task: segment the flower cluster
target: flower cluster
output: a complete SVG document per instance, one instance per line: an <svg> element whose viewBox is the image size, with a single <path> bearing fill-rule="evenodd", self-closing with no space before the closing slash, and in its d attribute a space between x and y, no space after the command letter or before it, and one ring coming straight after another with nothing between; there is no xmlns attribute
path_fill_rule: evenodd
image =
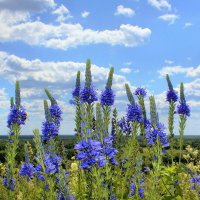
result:
<svg viewBox="0 0 200 200"><path fill-rule="evenodd" d="M33 164L31 163L25 163L27 162L23 163L19 172L20 175L23 176L29 176L27 177L32 178L36 171Z"/></svg>
<svg viewBox="0 0 200 200"><path fill-rule="evenodd" d="M46 167L46 173L49 174L54 174L59 172L59 167L61 164L61 158L57 155L56 154L52 155L51 153L47 153L46 152L45 157L44 163Z"/></svg>
<svg viewBox="0 0 200 200"><path fill-rule="evenodd" d="M41 164L38 164L35 168L35 173L37 176L36 175L37 179L38 179L42 181L46 180L45 179L41 172L42 172L42 168Z"/></svg>
<svg viewBox="0 0 200 200"><path fill-rule="evenodd" d="M117 165L118 163L115 159L115 157L118 151L113 147L113 142L111 137L107 137L109 138L104 138L103 140L104 144L103 147L103 151L102 151L103 153L109 160L113 165Z"/></svg>
<svg viewBox="0 0 200 200"><path fill-rule="evenodd" d="M91 85L90 87L85 87L82 89L80 94L81 100L83 103L87 103L89 104L93 103L93 102L98 100L96 91L94 89Z"/></svg>
<svg viewBox="0 0 200 200"><path fill-rule="evenodd" d="M24 107L22 106L21 106L18 108L17 106L13 105L10 110L10 112L8 116L7 125L8 129L9 127L10 129L13 124L24 125L27 118L27 114Z"/></svg>
<svg viewBox="0 0 200 200"><path fill-rule="evenodd" d="M14 191L16 182L16 179L14 178L9 178L5 177L3 180L3 185L9 190Z"/></svg>
<svg viewBox="0 0 200 200"><path fill-rule="evenodd" d="M127 111L127 120L132 122L136 121L141 123L143 121L142 118L142 111L141 107L137 104L134 104L130 105L129 103Z"/></svg>
<svg viewBox="0 0 200 200"><path fill-rule="evenodd" d="M166 101L171 102L177 102L178 98L177 92L173 90L168 90L167 93L166 97Z"/></svg>
<svg viewBox="0 0 200 200"><path fill-rule="evenodd" d="M59 104L54 104L52 105L51 105L49 109L50 111L51 117L54 122L57 126L59 126L62 119L61 114L62 116L62 112L59 106L57 105Z"/></svg>
<svg viewBox="0 0 200 200"><path fill-rule="evenodd" d="M145 89L143 88L138 87L135 91L134 93L135 95L145 97L147 93Z"/></svg>
<svg viewBox="0 0 200 200"><path fill-rule="evenodd" d="M74 98L79 98L80 96L80 91L82 89L78 86L76 87L75 88L72 92L73 99Z"/></svg>
<svg viewBox="0 0 200 200"><path fill-rule="evenodd" d="M57 136L59 132L59 128L55 123L51 122L50 123L47 119L44 123L43 121L42 128L42 135L43 133L42 138L44 140L49 140L51 138L55 138L55 136Z"/></svg>
<svg viewBox="0 0 200 200"><path fill-rule="evenodd" d="M103 166L107 163L106 162L105 156L102 155L101 152L103 148L102 149L102 145L100 141L89 138L87 141L84 137L79 143L75 145L75 149L78 150L77 159L82 161L80 167L83 169L88 169L93 166L96 162L98 162L98 166L102 167Z"/></svg>
<svg viewBox="0 0 200 200"><path fill-rule="evenodd" d="M136 183L135 179L134 181L133 179L130 185L130 191L129 196L134 196L136 193L137 188ZM142 178L140 185L140 187L138 189L139 196L140 198L144 198L144 188L141 186L144 186L144 181Z"/></svg>
<svg viewBox="0 0 200 200"><path fill-rule="evenodd" d="M101 104L101 105L108 106L112 106L114 103L114 98L115 96L112 89L110 88L106 88L101 94L100 100Z"/></svg>
<svg viewBox="0 0 200 200"><path fill-rule="evenodd" d="M200 176L196 174L190 179L191 184L192 183L193 184L191 188L193 190L195 190L197 185L199 185L200 187ZM199 191L200 193L200 190Z"/></svg>
<svg viewBox="0 0 200 200"><path fill-rule="evenodd" d="M122 131L129 134L130 132L131 134L131 128L130 124L125 118L124 116L122 119L118 121L118 125L121 129Z"/></svg>
<svg viewBox="0 0 200 200"><path fill-rule="evenodd" d="M163 146L164 147L168 147L169 145L168 139L166 133L164 131L165 128L163 124L159 123L156 126L156 128L152 130L153 129L147 129L146 132L146 138L148 145L155 145L157 141L158 138L159 140Z"/></svg>
<svg viewBox="0 0 200 200"><path fill-rule="evenodd" d="M189 117L190 115L190 110L189 105L187 105L186 103L182 103L177 106L177 111L175 112L181 115L185 115Z"/></svg>

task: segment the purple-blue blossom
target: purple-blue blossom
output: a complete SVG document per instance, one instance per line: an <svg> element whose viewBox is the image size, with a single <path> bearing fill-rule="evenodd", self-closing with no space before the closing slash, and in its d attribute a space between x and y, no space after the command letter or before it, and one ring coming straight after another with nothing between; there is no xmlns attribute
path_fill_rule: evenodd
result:
<svg viewBox="0 0 200 200"><path fill-rule="evenodd" d="M145 97L147 94L146 90L144 88L138 87L135 91L134 93L135 95Z"/></svg>
<svg viewBox="0 0 200 200"><path fill-rule="evenodd" d="M137 104L134 104L130 105L129 103L127 111L127 120L133 122L135 122L136 121L141 123L143 121L142 118L142 111L141 107Z"/></svg>
<svg viewBox="0 0 200 200"><path fill-rule="evenodd" d="M22 106L19 107L19 108L14 105L14 106L11 107L10 112L8 116L7 125L8 128L12 128L10 127L15 124L21 125L24 125L27 118L27 114L24 107Z"/></svg>
<svg viewBox="0 0 200 200"><path fill-rule="evenodd" d="M19 174L22 176L29 176L27 177L32 178L36 171L33 164L31 163L25 163L27 162L23 163L20 169Z"/></svg>
<svg viewBox="0 0 200 200"><path fill-rule="evenodd" d="M97 93L92 86L88 87L85 87L82 89L80 94L81 100L83 103L87 103L90 104L98 100L97 95Z"/></svg>
<svg viewBox="0 0 200 200"><path fill-rule="evenodd" d="M165 132L164 131L165 128L163 124L159 123L156 126L156 128L152 130L153 129L147 129L146 132L146 138L148 145L155 145L157 141L158 138L161 143L163 147L168 147L169 145L168 138Z"/></svg>
<svg viewBox="0 0 200 200"><path fill-rule="evenodd" d="M46 171L44 171L48 174L54 174L59 172L59 167L61 164L61 158L57 155L56 154L52 155L51 153L46 153L45 156L44 165L45 163Z"/></svg>
<svg viewBox="0 0 200 200"><path fill-rule="evenodd" d="M59 126L61 121L62 121L62 111L58 104L54 104L52 105L51 105L49 109L50 111L51 117L55 124Z"/></svg>
<svg viewBox="0 0 200 200"><path fill-rule="evenodd" d="M77 159L81 161L80 167L83 169L87 169L91 168L96 162L101 167L105 165L106 161L105 157L102 154L103 147L102 143L98 140L96 140L89 138L86 142L86 140L84 137L80 142L75 145L75 149L78 151L77 158Z"/></svg>
<svg viewBox="0 0 200 200"><path fill-rule="evenodd" d="M110 88L106 88L101 94L100 99L101 105L106 106L112 106L114 103L114 98L115 96L112 89Z"/></svg>
<svg viewBox="0 0 200 200"><path fill-rule="evenodd" d="M59 127L55 124L56 123L50 122L46 120L47 121L43 122L42 127L42 139L45 140L49 140L50 138L54 138L58 135L59 131Z"/></svg>
<svg viewBox="0 0 200 200"><path fill-rule="evenodd" d="M14 191L16 183L16 179L14 178L9 178L5 177L4 179L3 177L3 183L4 187L5 187L9 190Z"/></svg>
<svg viewBox="0 0 200 200"><path fill-rule="evenodd" d="M190 110L189 105L186 104L186 103L182 103L178 105L177 108L176 113L180 115L184 115L189 117L190 115Z"/></svg>
<svg viewBox="0 0 200 200"><path fill-rule="evenodd" d="M177 102L178 98L177 92L173 90L168 90L167 93L166 97L166 101L171 102Z"/></svg>

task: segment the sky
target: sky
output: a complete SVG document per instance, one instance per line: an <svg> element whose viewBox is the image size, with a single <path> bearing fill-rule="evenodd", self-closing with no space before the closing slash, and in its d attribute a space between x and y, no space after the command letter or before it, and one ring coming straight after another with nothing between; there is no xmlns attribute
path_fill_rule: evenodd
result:
<svg viewBox="0 0 200 200"><path fill-rule="evenodd" d="M22 134L32 134L32 130L36 128L41 129L41 125L44 120L43 100L47 98L44 93L44 88L48 88L57 100L63 111L63 119L60 134L74 134L74 115L75 109L69 102L74 85L77 71L81 71L82 86L84 82L85 60L90 57L92 64L93 83L99 94L105 86L108 72L111 66L115 67L113 86L116 96L115 103L120 117L125 116L128 102L123 84L128 83L134 93L135 87L144 87L150 95L155 96L161 123L167 123L167 113L168 105L165 99L167 87L164 75L169 74L175 89L179 91L180 82L184 83L187 102L191 109L191 117L188 118L186 131L186 135L198 135L200 128L200 55L199 51L200 39L200 1L194 0L187 1L147 0L97 0L93 1L89 0L0 0L0 135L8 134L6 123L9 110L9 98L14 95L14 84L16 80L20 81L21 87L22 103L26 108L29 118L26 125L22 130ZM178 134L178 127L176 126L174 134ZM148 111L148 96L145 103ZM178 125L178 116L176 116L176 125Z"/></svg>

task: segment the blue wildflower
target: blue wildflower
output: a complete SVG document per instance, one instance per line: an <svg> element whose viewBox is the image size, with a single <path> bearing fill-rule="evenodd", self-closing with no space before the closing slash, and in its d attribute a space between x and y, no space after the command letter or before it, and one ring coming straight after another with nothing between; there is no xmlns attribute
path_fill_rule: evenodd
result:
<svg viewBox="0 0 200 200"><path fill-rule="evenodd" d="M8 129L9 127L10 129L13 124L24 125L27 118L27 114L24 107L22 106L21 106L18 108L17 106L13 105L10 110L10 112L8 116L7 125Z"/></svg>
<svg viewBox="0 0 200 200"><path fill-rule="evenodd" d="M144 171L145 173L150 171L150 168L148 166L144 168Z"/></svg>
<svg viewBox="0 0 200 200"><path fill-rule="evenodd" d="M130 191L129 196L134 196L136 192L136 188L135 181L132 181L130 185Z"/></svg>
<svg viewBox="0 0 200 200"><path fill-rule="evenodd" d="M145 97L147 93L145 89L144 88L140 88L140 87L136 89L134 93L134 94L138 96L142 96Z"/></svg>
<svg viewBox="0 0 200 200"><path fill-rule="evenodd" d="M29 176L27 177L32 178L36 171L33 164L31 163L23 163L20 169L19 174L22 176Z"/></svg>
<svg viewBox="0 0 200 200"><path fill-rule="evenodd" d="M100 100L101 104L101 105L108 106L112 106L114 103L114 98L115 96L112 89L110 88L106 88L101 94Z"/></svg>
<svg viewBox="0 0 200 200"><path fill-rule="evenodd" d="M102 145L100 141L89 138L86 142L86 140L84 137L80 142L75 145L75 149L78 150L77 159L82 161L80 167L83 169L88 169L93 166L97 161L100 167L104 166L106 162L105 163L105 158L102 154L101 156L102 146Z"/></svg>
<svg viewBox="0 0 200 200"><path fill-rule="evenodd" d="M83 103L87 103L90 104L98 100L96 91L94 89L91 85L90 87L84 87L81 91L80 96Z"/></svg>
<svg viewBox="0 0 200 200"><path fill-rule="evenodd" d="M6 176L3 180L3 185L9 190L14 191L16 182L15 178L6 178Z"/></svg>
<svg viewBox="0 0 200 200"><path fill-rule="evenodd" d="M178 185L176 184L179 184L179 180L175 180L174 183L174 184Z"/></svg>
<svg viewBox="0 0 200 200"><path fill-rule="evenodd" d="M51 105L49 109L50 111L51 117L55 124L59 126L62 119L61 114L62 116L62 112L59 106L57 105L59 104L55 104Z"/></svg>
<svg viewBox="0 0 200 200"><path fill-rule="evenodd" d="M169 102L177 102L178 98L177 92L173 90L169 90L167 91L166 100Z"/></svg>
<svg viewBox="0 0 200 200"><path fill-rule="evenodd" d="M186 103L182 103L177 106L177 110L176 113L178 113L180 115L185 115L189 117L190 115L190 110L189 105L186 104Z"/></svg>
<svg viewBox="0 0 200 200"><path fill-rule="evenodd" d="M118 151L113 147L113 142L111 137L107 137L109 138L104 138L103 141L104 142L103 149L103 154L110 160L111 164L115 165L119 164L118 163L115 158L116 155Z"/></svg>
<svg viewBox="0 0 200 200"><path fill-rule="evenodd" d="M193 184L191 188L193 190L197 189L196 188L196 185L199 185L200 187L200 176L197 174L195 174L190 180L191 184L192 182Z"/></svg>
<svg viewBox="0 0 200 200"><path fill-rule="evenodd" d="M59 129L57 125L55 123L51 122L50 122L46 120L47 121L43 122L42 127L42 135L43 133L42 138L44 140L50 140L48 139L53 138L58 135L59 131Z"/></svg>
<svg viewBox="0 0 200 200"><path fill-rule="evenodd" d="M139 188L138 190L140 198L144 198L144 188Z"/></svg>
<svg viewBox="0 0 200 200"><path fill-rule="evenodd" d="M136 121L141 123L143 121L142 118L142 111L141 107L137 104L134 104L130 105L129 103L127 113L127 120L132 122Z"/></svg>
<svg viewBox="0 0 200 200"><path fill-rule="evenodd" d="M75 87L75 88L72 92L72 96L75 98L79 98L80 96L80 92L81 88L79 87Z"/></svg>
<svg viewBox="0 0 200 200"><path fill-rule="evenodd" d="M129 123L125 118L124 116L122 119L118 121L118 125L121 129L123 132L131 133L131 127Z"/></svg>
<svg viewBox="0 0 200 200"><path fill-rule="evenodd" d="M169 145L168 138L165 132L164 133L164 129L165 129L163 124L159 123L156 126L156 128L152 130L151 129L147 129L146 132L146 137L148 145L155 145L155 144L157 141L158 138L163 146L164 147L168 147Z"/></svg>
<svg viewBox="0 0 200 200"><path fill-rule="evenodd" d="M42 167L41 164L38 164L35 168L35 172L37 179L42 180L40 181L45 181L45 179L41 172L42 171Z"/></svg>
<svg viewBox="0 0 200 200"><path fill-rule="evenodd" d="M46 152L45 157L44 163L46 167L46 173L49 174L54 174L59 172L59 167L61 164L61 158L57 155L56 154L52 155L51 153L47 153Z"/></svg>

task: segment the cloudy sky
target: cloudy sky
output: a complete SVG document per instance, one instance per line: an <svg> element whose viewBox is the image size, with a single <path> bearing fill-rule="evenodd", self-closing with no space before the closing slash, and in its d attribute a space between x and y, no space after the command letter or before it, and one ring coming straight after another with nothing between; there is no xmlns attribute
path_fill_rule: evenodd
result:
<svg viewBox="0 0 200 200"><path fill-rule="evenodd" d="M43 99L47 99L42 88L48 88L58 100L64 112L61 134L73 134L74 107L69 104L77 70L81 70L83 79L86 58L90 58L92 62L93 82L99 92L103 89L110 65L115 67L114 83L113 88L116 94L116 103L120 116L124 115L126 111L127 101L124 90L124 83L130 83L133 92L136 86L146 87L149 95L155 94L161 121L166 122L167 116L167 104L164 99L167 87L164 76L168 72L176 89L182 80L185 84L185 89L187 100L191 107L192 114L188 121L188 126L185 134L198 134L200 129L200 55L199 51L200 39L200 1L194 0L187 1L147 0L94 0L78 0L74 1L66 0L0 0L0 128L0 134L7 134L6 121L9 110L9 99L14 93L14 82L19 79L21 83L23 103L29 115L29 119L21 134L31 134L33 129L41 127L41 123L44 119L43 110Z"/></svg>

